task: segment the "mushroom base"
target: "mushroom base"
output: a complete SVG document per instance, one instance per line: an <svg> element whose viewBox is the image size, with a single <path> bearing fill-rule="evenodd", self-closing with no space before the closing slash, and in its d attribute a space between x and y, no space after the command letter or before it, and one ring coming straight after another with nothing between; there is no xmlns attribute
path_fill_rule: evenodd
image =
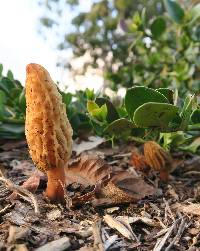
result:
<svg viewBox="0 0 200 251"><path fill-rule="evenodd" d="M44 194L50 201L50 202L57 203L64 203L65 201L65 186L66 182L65 177L65 172L64 168L54 168L47 171L47 175L48 179L47 186L46 190Z"/></svg>

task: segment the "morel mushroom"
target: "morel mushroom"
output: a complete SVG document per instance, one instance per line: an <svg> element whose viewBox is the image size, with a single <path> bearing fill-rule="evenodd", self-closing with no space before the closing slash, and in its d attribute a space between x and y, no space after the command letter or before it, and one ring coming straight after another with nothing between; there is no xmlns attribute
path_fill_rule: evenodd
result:
<svg viewBox="0 0 200 251"><path fill-rule="evenodd" d="M160 145L153 141L149 141L144 144L144 155L146 163L154 170L159 172L160 173L160 177L162 181L167 181L169 177L169 174L172 169L172 158L169 152L165 151Z"/></svg>
<svg viewBox="0 0 200 251"><path fill-rule="evenodd" d="M26 113L25 132L30 154L33 161L39 170L47 173L48 181L45 196L47 196L51 202L64 202L65 172L64 168L71 155L72 147L72 130L66 114L66 108L62 101L62 97L46 69L39 65L34 63L27 65L26 72L27 72L26 81Z"/></svg>

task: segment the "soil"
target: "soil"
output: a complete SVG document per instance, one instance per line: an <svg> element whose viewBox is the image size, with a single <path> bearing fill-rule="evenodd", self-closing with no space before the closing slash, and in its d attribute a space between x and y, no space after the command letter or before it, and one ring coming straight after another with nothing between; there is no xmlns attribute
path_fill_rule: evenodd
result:
<svg viewBox="0 0 200 251"><path fill-rule="evenodd" d="M87 202L80 206L75 208L69 208L64 205L57 205L51 204L45 200L43 194L46 184L46 179L41 179L39 186L34 196L39 208L39 212L35 214L35 209L31 199L26 196L17 198L13 200L9 198L13 190L12 186L9 187L5 182L0 182L0 250L83 250L114 250L163 251L176 250L181 251L188 250L193 251L200 250L200 157L195 155L182 152L174 152L173 157L176 164L175 170L171 173L169 183L164 183L159 180L159 176L155 173L151 173L148 177L144 178L156 188L156 193L152 196L144 198L136 202L122 205L92 205L91 202ZM25 141L12 141L8 142L0 142L0 169L4 177L16 185L20 185L31 176L35 169L28 153ZM126 146L122 144L113 148L109 145L104 143L88 151L100 155L109 164L115 167L133 172L135 168L130 165L130 159L131 153L135 146L131 144ZM67 187L67 194L71 197L77 194L83 194L86 192L78 183ZM73 153L73 159L77 155ZM142 176L143 174L137 173Z"/></svg>

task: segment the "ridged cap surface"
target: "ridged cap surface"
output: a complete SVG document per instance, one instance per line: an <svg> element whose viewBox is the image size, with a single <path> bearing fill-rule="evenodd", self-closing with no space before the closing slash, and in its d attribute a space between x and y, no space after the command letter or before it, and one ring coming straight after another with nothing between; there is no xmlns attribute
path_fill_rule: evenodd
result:
<svg viewBox="0 0 200 251"><path fill-rule="evenodd" d="M31 157L38 169L44 172L52 168L56 168L63 167L70 158L72 149L72 129L67 117L65 104L62 103L62 97L46 69L38 64L28 64L26 70L27 74L26 79L26 112L25 133Z"/></svg>

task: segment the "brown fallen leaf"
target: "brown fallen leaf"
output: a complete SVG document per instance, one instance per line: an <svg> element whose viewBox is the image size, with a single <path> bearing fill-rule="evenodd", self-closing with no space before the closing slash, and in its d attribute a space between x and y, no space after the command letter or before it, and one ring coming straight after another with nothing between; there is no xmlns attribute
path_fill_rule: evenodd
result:
<svg viewBox="0 0 200 251"><path fill-rule="evenodd" d="M106 164L104 160L95 155L82 155L81 157L69 164L66 170L66 177L68 184L76 182L81 184L86 187L91 185L95 186L94 190L87 194L77 198L75 197L73 201L75 204L79 202L80 203L97 198L108 198L108 204L118 204L138 201L146 196L154 194L155 190L153 187L144 182L142 178L130 173L127 171L114 171L112 167Z"/></svg>
<svg viewBox="0 0 200 251"><path fill-rule="evenodd" d="M134 240L138 241L137 237L136 237L131 228L129 224L129 223L126 222L122 220L120 221L110 215L106 215L102 218L104 218L104 220L108 225L110 227L117 230L119 232L125 237L130 240Z"/></svg>
<svg viewBox="0 0 200 251"><path fill-rule="evenodd" d="M117 171L119 172L114 172L111 174L112 176L110 180L106 186L102 188L102 192L104 196L110 198L113 202L115 204L126 203L131 202L135 202L147 196L152 195L154 194L155 190L152 186L148 185L142 178L130 173L127 171Z"/></svg>

